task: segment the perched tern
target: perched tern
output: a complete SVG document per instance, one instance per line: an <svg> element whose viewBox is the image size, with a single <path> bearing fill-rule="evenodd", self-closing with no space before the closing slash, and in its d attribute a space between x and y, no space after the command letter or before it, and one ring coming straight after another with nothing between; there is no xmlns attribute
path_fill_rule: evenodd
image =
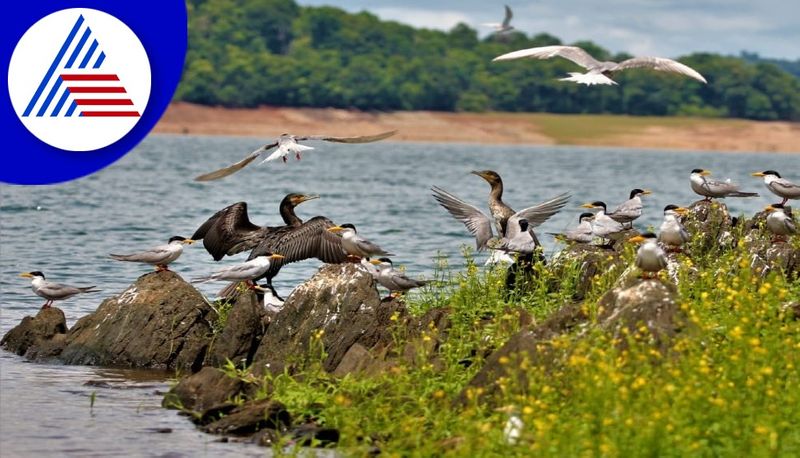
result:
<svg viewBox="0 0 800 458"><path fill-rule="evenodd" d="M626 69L637 68L645 68L676 73L688 76L703 83L707 83L704 77L692 68L673 60L659 57L635 57L618 63L611 61L600 62L593 57L583 49L575 46L566 46L557 45L525 49L512 52L496 57L492 61L499 61L526 58L548 59L554 57L561 57L569 60L587 69L586 73L569 72L569 77L560 80L589 85L614 85L618 84L610 77L615 73Z"/></svg>
<svg viewBox="0 0 800 458"><path fill-rule="evenodd" d="M405 292L411 289L426 285L428 282L424 280L419 280L411 279L401 272L393 268L393 262L389 259L385 257L369 261L378 267L377 282L390 291L390 295L395 292L400 293Z"/></svg>
<svg viewBox="0 0 800 458"><path fill-rule="evenodd" d="M55 283L46 281L43 273L39 271L34 271L20 274L20 277L27 278L31 278L31 288L34 293L39 296L46 299L46 303L42 305L42 309L50 308L53 302L59 300L63 300L78 294L87 293L98 292L95 286L79 287Z"/></svg>
<svg viewBox="0 0 800 458"><path fill-rule="evenodd" d="M782 177L777 171L771 170L752 173L752 176L757 177L763 177L766 187L777 196L782 198L781 205L785 205L789 199L800 199L800 185L794 183Z"/></svg>
<svg viewBox="0 0 800 458"><path fill-rule="evenodd" d="M271 261L283 259L283 255L268 253L254 258L243 263L231 266L220 270L206 276L198 277L191 279L192 283L216 281L246 282L251 289L257 289L253 281L264 274L270 267Z"/></svg>
<svg viewBox="0 0 800 458"><path fill-rule="evenodd" d="M540 246L532 228L529 225L527 219L518 219L519 231L511 238L502 238L497 243L493 244L492 249L523 254L532 254Z"/></svg>
<svg viewBox="0 0 800 458"><path fill-rule="evenodd" d="M342 242L341 240L342 247L347 254L355 258L369 258L377 256L393 256L376 244L358 235L354 225L349 223L338 226L334 226L327 229L330 232L341 234Z"/></svg>
<svg viewBox="0 0 800 458"><path fill-rule="evenodd" d="M766 225L769 231L775 235L773 242L780 240L785 241L787 237L798 233L798 227L789 215L786 214L783 204L773 204L765 207L765 210L768 214L766 220Z"/></svg>
<svg viewBox="0 0 800 458"><path fill-rule="evenodd" d="M635 236L629 239L630 242L638 243L642 243L637 252L635 260L635 264L642 272L642 278L654 278L656 273L667 266L667 259L666 254L662 248L658 245L656 235L650 232Z"/></svg>
<svg viewBox="0 0 800 458"><path fill-rule="evenodd" d="M508 5L504 5L505 7L505 15L504 19L502 23L486 23L482 24L482 25L494 28L496 34L506 34L514 30L514 27L510 25L511 20L513 17L513 13L511 9Z"/></svg>
<svg viewBox="0 0 800 458"><path fill-rule="evenodd" d="M623 224L629 224L629 227L632 227L632 222L642 215L643 207L641 198L642 196L651 194L651 191L636 188L630 192L629 199L618 206L612 212L607 214L611 218L616 221Z"/></svg>
<svg viewBox="0 0 800 458"><path fill-rule="evenodd" d="M591 243L594 237L592 226L592 222L595 216L593 213L587 212L580 214L578 219L579 223L575 228L567 230L563 233L548 233L554 236L556 240L577 243Z"/></svg>
<svg viewBox="0 0 800 458"><path fill-rule="evenodd" d="M110 254L109 256L114 259L119 261L136 262L149 264L155 266L157 272L169 270L167 266L171 263L179 258L183 252L184 246L194 243L194 240L185 238L180 236L174 236L169 239L167 244L157 246L141 252L130 254Z"/></svg>
<svg viewBox="0 0 800 458"><path fill-rule="evenodd" d="M692 190L699 195L704 196L704 200L709 201L713 198L738 197L751 197L758 196L758 193L745 192L739 191L739 186L733 183L728 179L725 181L720 181L708 178L711 172L707 170L696 168L691 171L690 178L690 182Z"/></svg>
<svg viewBox="0 0 800 458"><path fill-rule="evenodd" d="M688 209L671 204L665 207L663 212L664 218L659 228L658 241L665 245L671 250L679 251L682 245L690 240L690 236L678 218L686 214Z"/></svg>
<svg viewBox="0 0 800 458"><path fill-rule="evenodd" d="M584 204L580 207L591 209L598 210L595 214L594 218L591 222L592 227L592 231L595 236L605 240L611 235L624 231L624 226L610 217L606 213L607 208L605 203L601 201L595 201L595 202Z"/></svg>
<svg viewBox="0 0 800 458"><path fill-rule="evenodd" d="M353 144L358 143L367 143L374 142L385 139L395 134L396 130L368 136L344 137L322 136L318 135L306 136L300 136L289 134L282 134L273 142L265 145L254 151L240 161L216 171L201 175L195 178L196 181L210 181L219 179L235 173L251 163L262 154L276 147L278 148L261 163L281 159L286 163L288 155L295 154L297 160L300 160L302 151L310 150L314 148L297 143L303 141L322 141Z"/></svg>

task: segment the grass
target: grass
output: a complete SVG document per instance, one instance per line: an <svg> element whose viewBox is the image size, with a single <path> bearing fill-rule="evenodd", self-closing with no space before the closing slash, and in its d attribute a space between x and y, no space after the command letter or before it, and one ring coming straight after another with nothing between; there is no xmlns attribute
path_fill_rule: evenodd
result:
<svg viewBox="0 0 800 458"><path fill-rule="evenodd" d="M520 329L518 310L524 310L539 322L570 301L579 271L577 263L555 271L541 266L526 292L507 297L503 290L503 271L480 268L468 257L465 271L452 272L443 260L437 278L447 286L426 289L409 300L409 311L418 316L435 307L448 307L451 326L445 333L430 325L415 341L413 358L397 358L384 374L373 377L347 376L339 379L321 370L325 352L317 335L301 376L280 375L263 378L258 397L271 397L284 403L295 418L314 417L318 423L341 430L340 452L354 456L367 455L370 446L378 446L384 456L799 456L800 446L800 321L790 315L786 303L800 300L800 280L789 281L778 271L763 277L750 268L751 252L742 241L733 248L684 258L680 267L677 300L690 325L674 339L666 352L655 347L646 328L616 338L594 327L558 337L548 343L556 359L550 365L513 357L499 360L510 368L511 376L497 378L492 387L467 388L468 383L484 364L484 358ZM619 269L607 269L595 277L583 305L594 315L597 302L620 275ZM230 369L232 377L251 377L246 371ZM627 266L632 262L633 248L622 254ZM398 326L397 346L408 343ZM493 387L493 398L483 395ZM797 236L793 246L800 248Z"/></svg>

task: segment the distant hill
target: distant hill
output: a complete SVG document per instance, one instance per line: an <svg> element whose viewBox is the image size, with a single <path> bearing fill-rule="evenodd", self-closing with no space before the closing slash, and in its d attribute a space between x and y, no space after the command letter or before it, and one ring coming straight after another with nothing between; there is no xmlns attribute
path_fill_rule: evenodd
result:
<svg viewBox="0 0 800 458"><path fill-rule="evenodd" d="M767 62L748 53L741 58L699 53L678 58L707 77L708 85L675 75L643 70L623 72L615 77L619 87L585 87L556 80L579 67L565 60L490 62L493 57L515 49L562 43L558 38L547 34L526 35L516 32L502 39L493 36L480 40L475 29L461 23L448 32L420 29L390 21L383 21L368 12L352 14L333 7L301 7L291 0L189 0L189 46L184 75L175 99L196 103L234 107L250 107L262 105L353 108L364 110L407 110L605 113L640 115L683 115L746 118L764 120L800 120L800 78L786 71L794 68L780 62ZM614 55L590 42L579 43L598 58L623 59L626 55Z"/></svg>
<svg viewBox="0 0 800 458"><path fill-rule="evenodd" d="M747 62L756 63L766 63L773 64L799 78L800 78L800 59L795 60L793 61L784 59L764 58L760 57L759 54L742 51L740 57Z"/></svg>

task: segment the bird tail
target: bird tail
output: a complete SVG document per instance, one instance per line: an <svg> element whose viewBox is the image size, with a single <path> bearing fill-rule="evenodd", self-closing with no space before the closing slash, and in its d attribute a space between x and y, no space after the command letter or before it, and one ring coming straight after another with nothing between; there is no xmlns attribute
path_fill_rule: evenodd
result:
<svg viewBox="0 0 800 458"><path fill-rule="evenodd" d="M601 73L592 73L594 72L585 73L569 72L569 77L558 79L561 81L569 81L587 85L617 85L617 83Z"/></svg>
<svg viewBox="0 0 800 458"><path fill-rule="evenodd" d="M194 277L189 281L192 283L202 283L210 281L214 279L213 275L207 275L209 276Z"/></svg>
<svg viewBox="0 0 800 458"><path fill-rule="evenodd" d="M110 258L120 261L130 261L130 257L133 255L108 254Z"/></svg>
<svg viewBox="0 0 800 458"><path fill-rule="evenodd" d="M87 287L81 287L77 288L83 293L87 293L96 292L102 291L94 288L96 288L96 286L89 286Z"/></svg>
<svg viewBox="0 0 800 458"><path fill-rule="evenodd" d="M733 193L728 194L728 197L756 197L760 195L758 193L750 192L742 192L738 191Z"/></svg>

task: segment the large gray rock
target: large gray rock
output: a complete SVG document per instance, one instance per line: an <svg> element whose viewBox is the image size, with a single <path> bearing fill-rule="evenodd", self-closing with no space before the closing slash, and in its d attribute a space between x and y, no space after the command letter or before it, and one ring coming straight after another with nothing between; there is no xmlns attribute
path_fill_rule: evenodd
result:
<svg viewBox="0 0 800 458"><path fill-rule="evenodd" d="M257 295L251 291L247 291L238 295L227 314L227 318L221 331L215 337L212 344L207 364L215 367L224 365L228 359L238 366L246 366L251 363L256 350L268 326L268 317L263 305L258 299Z"/></svg>
<svg viewBox="0 0 800 458"><path fill-rule="evenodd" d="M30 350L47 345L55 337L67 332L65 314L58 308L53 307L42 309L33 317L27 316L23 318L20 324L10 330L0 341L0 347L21 356L26 354ZM56 346L57 350L48 352L48 356L60 353L60 346ZM56 341L63 342L61 338Z"/></svg>
<svg viewBox="0 0 800 458"><path fill-rule="evenodd" d="M621 251L624 246L624 242L620 241L615 244L616 249L587 244L573 244L567 247L556 255L551 262L551 268L557 278L562 279L560 285L553 285L557 288L565 287L563 283L567 278L575 265L578 269L578 277L575 283L575 290L572 298L577 301L584 299L592 287L592 281L594 277L612 269L624 269L625 263L621 255Z"/></svg>
<svg viewBox="0 0 800 458"><path fill-rule="evenodd" d="M298 363L310 353L309 344L318 335L327 355L323 363L324 369L330 372L334 371L350 348L357 343L368 350L383 342L391 341L392 316L396 313L401 317L405 316L405 307L396 300L382 302L371 275L360 266L348 263L324 266L310 279L296 288L290 295L267 329L253 360L253 367L257 374L266 371L278 373Z"/></svg>
<svg viewBox="0 0 800 458"><path fill-rule="evenodd" d="M197 371L202 367L212 334L211 322L216 319L216 314L198 291L173 272L165 271L145 274L121 294L107 299L92 313L80 319L67 335L67 345L60 357L66 364L76 364Z"/></svg>
<svg viewBox="0 0 800 458"><path fill-rule="evenodd" d="M736 242L733 233L733 225L734 221L730 214L726 205L718 200L710 201L700 200L689 206L689 213L680 219L682 223L691 237L688 246L691 254L703 255L709 253L717 253L731 248Z"/></svg>
<svg viewBox="0 0 800 458"><path fill-rule="evenodd" d="M205 367L198 372L182 378L167 394L162 403L163 407L174 408L196 413L196 417L200 418L204 412L227 403L245 387L245 383L238 378L229 376L219 369L211 367Z"/></svg>

